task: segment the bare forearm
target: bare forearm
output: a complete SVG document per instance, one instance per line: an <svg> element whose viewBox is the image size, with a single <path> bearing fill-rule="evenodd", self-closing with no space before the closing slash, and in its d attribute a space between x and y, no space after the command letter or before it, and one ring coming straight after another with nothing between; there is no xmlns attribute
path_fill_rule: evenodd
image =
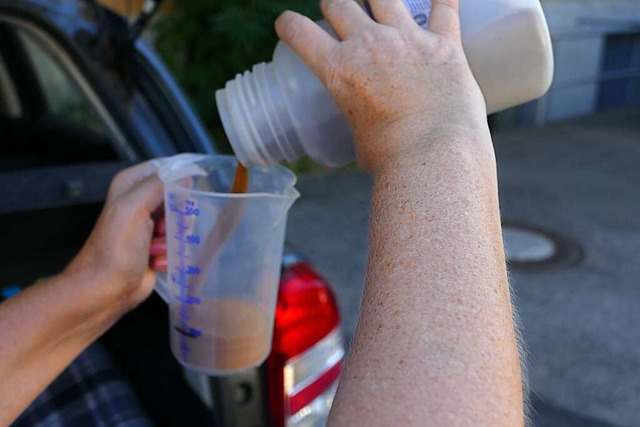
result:
<svg viewBox="0 0 640 427"><path fill-rule="evenodd" d="M106 330L117 317L118 309L115 304L104 306L106 299L101 299L102 293L90 288L99 285L94 282L78 280L68 276L58 276L34 286L17 296L0 305L0 389L0 425L7 425L85 348Z"/></svg>
<svg viewBox="0 0 640 427"><path fill-rule="evenodd" d="M368 275L359 323L331 418L334 425L463 425L514 426L522 423L522 396L518 358L500 229L495 162L488 133L480 132L475 142L462 138L440 141L431 147L391 161L376 175L371 219Z"/></svg>
<svg viewBox="0 0 640 427"><path fill-rule="evenodd" d="M70 263L62 274L33 286L14 298L0 304L0 426L9 425L26 407L71 361L125 313L134 308L151 294L155 280L155 273L148 267L154 226L152 214L159 207L163 196L162 185L155 173L157 169L152 161L121 171L111 183L104 208L89 238L78 255Z"/></svg>

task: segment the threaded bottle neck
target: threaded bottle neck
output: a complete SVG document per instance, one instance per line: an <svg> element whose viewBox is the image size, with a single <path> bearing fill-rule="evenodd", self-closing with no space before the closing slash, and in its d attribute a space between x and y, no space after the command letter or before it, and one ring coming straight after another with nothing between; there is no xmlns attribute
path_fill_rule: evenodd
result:
<svg viewBox="0 0 640 427"><path fill-rule="evenodd" d="M238 159L245 165L254 164L265 166L274 164L284 160L290 162L302 157L305 153L287 110L286 100L278 85L273 63L261 63L254 66L252 71L248 71L227 82L225 88L216 92L216 101L225 132Z"/></svg>

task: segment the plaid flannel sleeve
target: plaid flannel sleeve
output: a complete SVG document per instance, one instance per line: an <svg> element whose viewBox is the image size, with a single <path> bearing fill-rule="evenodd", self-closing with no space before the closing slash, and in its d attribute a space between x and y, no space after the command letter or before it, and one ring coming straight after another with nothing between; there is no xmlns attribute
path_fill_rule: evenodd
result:
<svg viewBox="0 0 640 427"><path fill-rule="evenodd" d="M153 425L145 413L133 390L119 371L103 347L96 343L83 352L26 410L14 423L12 427L73 427L77 426L116 427L149 427Z"/></svg>

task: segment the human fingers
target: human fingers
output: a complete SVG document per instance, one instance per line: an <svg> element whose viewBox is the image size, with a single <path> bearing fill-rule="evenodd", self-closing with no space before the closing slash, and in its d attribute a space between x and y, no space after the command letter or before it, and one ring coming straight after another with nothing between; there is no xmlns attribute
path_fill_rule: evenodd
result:
<svg viewBox="0 0 640 427"><path fill-rule="evenodd" d="M156 235L161 236L166 234L166 222L163 208L161 207L155 212L154 217L154 226L155 224L154 233Z"/></svg>
<svg viewBox="0 0 640 427"><path fill-rule="evenodd" d="M156 229L158 234L162 234L162 235L166 234L166 221L164 216L163 216L158 219Z"/></svg>
<svg viewBox="0 0 640 427"><path fill-rule="evenodd" d="M275 23L276 32L280 38L292 48L321 80L324 80L324 66L329 52L338 42L325 31L309 18L292 11L286 11L278 17Z"/></svg>
<svg viewBox="0 0 640 427"><path fill-rule="evenodd" d="M157 168L153 162L154 161L147 161L120 171L113 179L108 192L107 201L113 200L125 193L138 183L157 172Z"/></svg>
<svg viewBox="0 0 640 427"><path fill-rule="evenodd" d="M168 268L168 260L166 255L162 255L160 256L156 256L151 258L150 263L150 267L154 270L160 272L166 272Z"/></svg>
<svg viewBox="0 0 640 427"><path fill-rule="evenodd" d="M440 35L451 39L461 44L461 36L459 10L459 0L433 0L429 24L429 30Z"/></svg>
<svg viewBox="0 0 640 427"><path fill-rule="evenodd" d="M166 236L154 236L151 242L150 255L154 257L165 255L166 257L167 247Z"/></svg>
<svg viewBox="0 0 640 427"><path fill-rule="evenodd" d="M154 276L151 271L166 271L166 236L154 236L154 232L157 228L154 217L162 203L164 194L162 184L158 176L153 174L136 184L115 200L111 206L117 213L111 226L111 235L114 239L117 233L120 233L119 257L120 271L124 271L130 281L128 287L141 290L135 292L136 297L135 301L136 305L143 298L147 296L152 288ZM135 275L131 272L137 272L141 274L141 281L131 280ZM112 230L118 230L115 234Z"/></svg>
<svg viewBox="0 0 640 427"><path fill-rule="evenodd" d="M402 0L367 0L373 14L374 18L378 23L399 27L410 25L416 25L406 6Z"/></svg>
<svg viewBox="0 0 640 427"><path fill-rule="evenodd" d="M371 27L375 23L355 0L321 0L320 5L323 14L331 26L342 40L349 38L351 36L360 32L364 29Z"/></svg>
<svg viewBox="0 0 640 427"><path fill-rule="evenodd" d="M162 183L157 175L153 174L136 184L125 193L120 196L123 206L136 211L141 210L151 219L151 215L161 204L164 196Z"/></svg>
<svg viewBox="0 0 640 427"><path fill-rule="evenodd" d="M154 223L154 234L151 242L150 253L150 267L154 270L162 272L166 272L168 263L167 256L166 225L165 219L164 215L160 214L156 216Z"/></svg>

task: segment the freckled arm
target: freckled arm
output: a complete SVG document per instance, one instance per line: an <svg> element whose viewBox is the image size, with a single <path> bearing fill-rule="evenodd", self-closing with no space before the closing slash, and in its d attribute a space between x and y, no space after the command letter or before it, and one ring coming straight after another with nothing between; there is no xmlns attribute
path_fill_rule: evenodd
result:
<svg viewBox="0 0 640 427"><path fill-rule="evenodd" d="M375 176L370 227L370 249L364 298L357 329L330 418L330 425L439 426L515 426L523 424L522 387L500 224L495 160L488 132L475 134L468 138L443 138L423 144L411 152L390 160Z"/></svg>

